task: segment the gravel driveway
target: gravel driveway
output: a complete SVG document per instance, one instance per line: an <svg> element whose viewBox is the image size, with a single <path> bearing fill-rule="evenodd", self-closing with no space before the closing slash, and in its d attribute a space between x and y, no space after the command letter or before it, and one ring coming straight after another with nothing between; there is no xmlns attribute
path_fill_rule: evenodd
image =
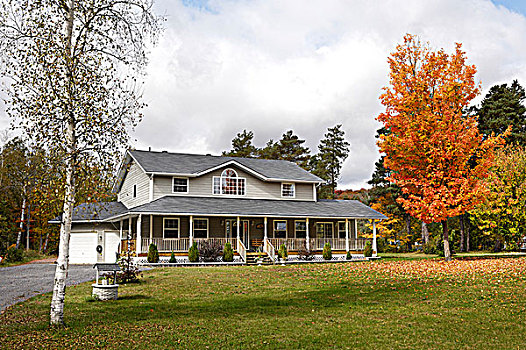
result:
<svg viewBox="0 0 526 350"><path fill-rule="evenodd" d="M0 310L4 310L9 306L25 300L36 295L52 291L55 268L55 264L29 264L17 266L0 268ZM70 265L68 273L67 285L72 285L96 279L93 265Z"/></svg>

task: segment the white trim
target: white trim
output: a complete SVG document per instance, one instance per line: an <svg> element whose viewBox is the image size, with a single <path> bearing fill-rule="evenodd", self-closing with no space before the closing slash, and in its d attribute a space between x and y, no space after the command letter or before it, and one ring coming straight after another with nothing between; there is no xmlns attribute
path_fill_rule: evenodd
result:
<svg viewBox="0 0 526 350"><path fill-rule="evenodd" d="M149 178L149 201L152 202L154 198L154 176L152 173Z"/></svg>
<svg viewBox="0 0 526 350"><path fill-rule="evenodd" d="M317 199L317 191L316 184L313 183L313 199L316 203Z"/></svg>
<svg viewBox="0 0 526 350"><path fill-rule="evenodd" d="M295 183L291 182L282 182L281 185L281 198L292 199L296 197L296 188ZM292 192L292 196L284 196L284 185L291 185Z"/></svg>
<svg viewBox="0 0 526 350"><path fill-rule="evenodd" d="M276 228L275 223L280 222L285 222L285 238L288 238L288 220L272 220L272 228L273 238L276 238L275 231L276 233Z"/></svg>
<svg viewBox="0 0 526 350"><path fill-rule="evenodd" d="M178 217L163 217L163 239L167 240L174 239L179 239L180 237L181 232L180 225L180 218ZM166 238L165 235L165 222L167 219L170 220L177 220L177 238ZM172 229L173 231L173 228Z"/></svg>
<svg viewBox="0 0 526 350"><path fill-rule="evenodd" d="M237 198L252 199L265 200L286 201L290 201L307 202L311 203L315 202L311 199L299 198L275 197L268 197L248 195L249 194L243 195L223 195L219 194L213 195L208 194L206 195L191 193L193 194L179 193L166 193L156 199L156 200L165 197L187 197L210 198ZM212 182L212 192L213 190L213 180ZM133 208L138 207L139 205L132 207Z"/></svg>
<svg viewBox="0 0 526 350"><path fill-rule="evenodd" d="M264 217L266 216L270 218L292 218L300 219L304 218L319 219L326 219L336 220L341 219L343 220L347 218L357 220L376 220L381 221L386 219L366 217L344 217L334 216L336 217L327 216L297 215L285 215L265 214L267 213L259 214L253 214L249 213L245 214L231 213L212 214L208 213L190 213L160 212L134 212L130 211L130 212L125 213L111 217L109 217L103 220L95 220L73 221L73 223L95 223L112 222L124 216L132 215L147 214L159 215L176 216L182 216L197 215L201 216L222 217L236 217L240 215L248 217ZM61 223L57 221L58 222L50 222L53 223Z"/></svg>
<svg viewBox="0 0 526 350"><path fill-rule="evenodd" d="M308 227L307 229L308 221L305 219L301 220L294 220L294 236L297 240L297 232L296 223L299 222L304 222L306 224L305 237L306 239L308 234L307 235Z"/></svg>
<svg viewBox="0 0 526 350"><path fill-rule="evenodd" d="M207 222L206 235L206 239L210 238L209 237L209 228L210 228L209 224L209 220L208 218L198 217L194 217L192 221L193 229L193 235L195 239L195 221L198 220L204 220ZM197 229L200 231L203 229ZM200 237L199 237L197 238L202 238Z"/></svg>
<svg viewBox="0 0 526 350"><path fill-rule="evenodd" d="M180 177L174 176L172 177L171 186L172 187L171 190L172 194L189 194L189 192L190 182L188 177ZM186 192L175 192L174 189L174 180L176 179L186 179Z"/></svg>

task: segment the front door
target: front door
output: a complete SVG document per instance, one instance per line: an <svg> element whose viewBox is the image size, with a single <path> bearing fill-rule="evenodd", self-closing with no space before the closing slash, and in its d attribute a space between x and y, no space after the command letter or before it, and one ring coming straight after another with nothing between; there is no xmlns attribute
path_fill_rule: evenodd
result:
<svg viewBox="0 0 526 350"><path fill-rule="evenodd" d="M226 219L225 222L225 234L226 238L237 239L237 219ZM249 249L249 220L241 220L240 222L241 226L239 234L241 240L247 249Z"/></svg>

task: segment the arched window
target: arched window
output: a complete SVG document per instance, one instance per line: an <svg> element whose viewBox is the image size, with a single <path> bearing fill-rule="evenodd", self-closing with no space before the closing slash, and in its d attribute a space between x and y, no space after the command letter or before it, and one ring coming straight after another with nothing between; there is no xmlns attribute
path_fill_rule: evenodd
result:
<svg viewBox="0 0 526 350"><path fill-rule="evenodd" d="M221 173L221 176L213 176L213 194L220 195L245 195L246 182L245 178L238 177L237 173L234 169L228 168Z"/></svg>

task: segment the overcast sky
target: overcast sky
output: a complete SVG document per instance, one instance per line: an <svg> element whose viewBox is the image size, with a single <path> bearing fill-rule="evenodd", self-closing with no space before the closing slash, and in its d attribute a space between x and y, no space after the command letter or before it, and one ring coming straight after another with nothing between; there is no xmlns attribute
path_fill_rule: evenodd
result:
<svg viewBox="0 0 526 350"><path fill-rule="evenodd" d="M165 34L152 52L144 94L148 106L143 120L133 134L135 148L183 152L219 154L223 150L230 149L230 142L237 132L246 129L255 131L255 146L263 146L269 138L279 139L285 130L292 129L314 150L328 127L342 123L352 151L343 168L339 187L357 189L366 186L379 156L374 136L380 125L374 118L383 110L378 99L382 87L387 84L387 57L402 40L405 33L417 34L434 47L452 51L455 42L461 42L471 64L476 64L484 93L494 84L511 82L515 78L526 87L526 7L522 1L456 0L361 0L319 0L193 1L157 0L156 10L167 17ZM0 128L6 125L5 117L0 117Z"/></svg>

